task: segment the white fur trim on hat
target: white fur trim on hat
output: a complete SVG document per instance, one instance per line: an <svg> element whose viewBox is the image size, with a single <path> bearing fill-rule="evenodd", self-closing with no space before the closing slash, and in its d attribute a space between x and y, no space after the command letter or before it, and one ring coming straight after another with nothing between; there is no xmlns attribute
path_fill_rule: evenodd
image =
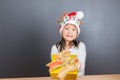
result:
<svg viewBox="0 0 120 80"><path fill-rule="evenodd" d="M72 12L66 15L61 19L60 24L61 28L60 26L60 34L61 34L63 29L65 25L69 23L70 24L71 24L75 25L78 31L77 37L78 35L79 37L80 31L80 27L78 27L82 24L80 24L80 20L84 17L84 13L81 11L77 11L79 12Z"/></svg>
<svg viewBox="0 0 120 80"><path fill-rule="evenodd" d="M77 37L78 35L79 37L80 31L80 27L79 27L77 23L76 25L76 22L72 20L68 21L64 24L62 25L61 26L59 32L60 30L60 36L61 34L63 29L66 24L71 24L75 25L78 31Z"/></svg>

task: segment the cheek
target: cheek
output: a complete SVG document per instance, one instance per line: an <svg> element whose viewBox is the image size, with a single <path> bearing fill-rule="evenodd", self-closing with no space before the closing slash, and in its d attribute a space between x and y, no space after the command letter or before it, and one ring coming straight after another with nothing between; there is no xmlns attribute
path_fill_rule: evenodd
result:
<svg viewBox="0 0 120 80"><path fill-rule="evenodd" d="M66 34L64 33L66 32L62 31L62 35Z"/></svg>
<svg viewBox="0 0 120 80"><path fill-rule="evenodd" d="M78 31L74 32L74 36L75 34L77 37L78 32L76 32Z"/></svg>
<svg viewBox="0 0 120 80"><path fill-rule="evenodd" d="M64 30L63 29L62 34L66 34L67 32L68 31Z"/></svg>

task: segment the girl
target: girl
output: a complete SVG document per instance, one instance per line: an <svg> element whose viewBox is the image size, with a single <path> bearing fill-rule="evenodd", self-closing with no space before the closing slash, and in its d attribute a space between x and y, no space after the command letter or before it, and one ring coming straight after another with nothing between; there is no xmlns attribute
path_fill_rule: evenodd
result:
<svg viewBox="0 0 120 80"><path fill-rule="evenodd" d="M61 37L61 40L54 45L52 46L51 51L51 55L57 53L58 53L64 50L70 50L72 54L76 54L78 56L80 63L79 71L78 72L78 76L80 75L84 75L85 73L85 69L86 53L86 48L84 43L80 41L77 41L76 39L79 35L80 34L80 30L81 20L84 16L83 12L79 11L80 12L74 12L68 13L70 14L64 13L64 14L59 21L60 27L59 29Z"/></svg>

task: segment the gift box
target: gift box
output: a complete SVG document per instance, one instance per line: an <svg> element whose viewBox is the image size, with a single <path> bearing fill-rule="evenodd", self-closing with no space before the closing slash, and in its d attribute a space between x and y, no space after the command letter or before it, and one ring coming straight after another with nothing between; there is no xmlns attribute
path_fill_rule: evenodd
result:
<svg viewBox="0 0 120 80"><path fill-rule="evenodd" d="M65 80L76 80L77 78L78 71L76 70L74 71L68 72L64 79ZM49 71L50 75L51 78L54 79L58 79L58 74L62 67L63 66L59 67L51 71ZM52 54L52 61L55 61L56 59L56 54ZM71 54L70 55L71 58L74 58L78 55Z"/></svg>

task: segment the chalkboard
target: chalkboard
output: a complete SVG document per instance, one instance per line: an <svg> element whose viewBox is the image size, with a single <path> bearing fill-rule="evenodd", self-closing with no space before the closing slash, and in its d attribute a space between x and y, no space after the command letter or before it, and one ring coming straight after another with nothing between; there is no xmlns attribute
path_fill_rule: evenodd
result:
<svg viewBox="0 0 120 80"><path fill-rule="evenodd" d="M120 11L120 0L0 0L0 76L1 78L8 77L26 77L45 76L49 76L48 69L45 65L46 64L50 61L50 54L51 48L56 42L60 40L59 27L57 21L63 13L64 12L66 12L79 11L79 10L84 12L85 16L83 20L83 25L81 25L81 31L80 35L77 39L82 41L85 43L87 50L86 69L85 74L87 75L98 74L115 74L120 73L120 40L119 33L120 35L120 15L119 17Z"/></svg>

